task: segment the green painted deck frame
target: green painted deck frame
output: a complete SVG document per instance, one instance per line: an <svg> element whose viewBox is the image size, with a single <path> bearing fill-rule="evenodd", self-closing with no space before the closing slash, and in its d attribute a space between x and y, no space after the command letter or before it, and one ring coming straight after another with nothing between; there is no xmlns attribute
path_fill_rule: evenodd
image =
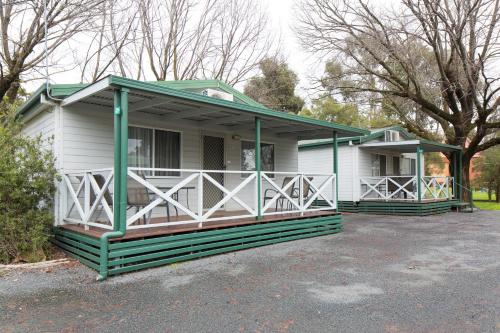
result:
<svg viewBox="0 0 500 333"><path fill-rule="evenodd" d="M87 266L98 271L102 270L101 265L103 261L109 276L208 256L283 242L306 238L338 233L342 230L342 217L339 213L335 215L318 217L308 217L294 220L260 223L194 232L190 232L136 239L124 240L117 239L109 240L104 244L97 238L92 237L58 227L54 228L55 236L53 242L68 254Z"/></svg>
<svg viewBox="0 0 500 333"><path fill-rule="evenodd" d="M339 201L339 211L342 212L358 213L377 214L390 215L413 216L423 216L439 214L450 212L452 208L457 207L459 200L447 200L449 201L419 202L395 202L373 201L362 201L358 202L344 201Z"/></svg>

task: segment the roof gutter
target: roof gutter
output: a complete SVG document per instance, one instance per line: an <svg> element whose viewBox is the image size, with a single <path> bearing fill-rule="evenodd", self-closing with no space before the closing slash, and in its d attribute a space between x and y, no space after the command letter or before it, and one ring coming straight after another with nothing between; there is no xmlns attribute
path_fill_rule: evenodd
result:
<svg viewBox="0 0 500 333"><path fill-rule="evenodd" d="M44 94L45 90L45 84L42 85L38 87L36 91L32 94L30 96L18 109L16 112L16 118L26 113L31 109L38 103L40 103L40 97Z"/></svg>

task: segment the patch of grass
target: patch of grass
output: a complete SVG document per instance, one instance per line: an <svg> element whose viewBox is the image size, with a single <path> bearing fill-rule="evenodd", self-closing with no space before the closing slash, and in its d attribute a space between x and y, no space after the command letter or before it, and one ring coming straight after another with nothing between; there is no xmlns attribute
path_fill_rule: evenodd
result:
<svg viewBox="0 0 500 333"><path fill-rule="evenodd" d="M473 198L476 200L488 200L488 194L489 193L485 192L474 191L473 194ZM492 201L495 201L496 197L494 192L492 195Z"/></svg>
<svg viewBox="0 0 500 333"><path fill-rule="evenodd" d="M491 202L485 201L474 201L474 205L478 208L484 210L496 210L500 211L500 203Z"/></svg>

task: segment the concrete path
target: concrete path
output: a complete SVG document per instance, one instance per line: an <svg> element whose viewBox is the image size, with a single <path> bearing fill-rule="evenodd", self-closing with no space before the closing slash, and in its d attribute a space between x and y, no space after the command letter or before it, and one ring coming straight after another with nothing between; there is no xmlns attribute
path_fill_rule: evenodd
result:
<svg viewBox="0 0 500 333"><path fill-rule="evenodd" d="M11 271L0 273L0 332L500 332L500 212L481 211L473 214L452 213L430 217L399 217L360 215L346 215L345 231L340 234L268 246L115 277L101 283L95 282L96 273L78 264L40 270Z"/></svg>

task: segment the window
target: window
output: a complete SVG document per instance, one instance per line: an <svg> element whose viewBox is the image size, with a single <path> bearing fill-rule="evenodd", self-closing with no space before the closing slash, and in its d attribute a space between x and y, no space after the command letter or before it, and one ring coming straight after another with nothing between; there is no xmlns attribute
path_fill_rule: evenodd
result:
<svg viewBox="0 0 500 333"><path fill-rule="evenodd" d="M250 171L255 170L255 142L251 141L241 141L241 169ZM274 148L274 144L261 143L261 171L275 171Z"/></svg>
<svg viewBox="0 0 500 333"><path fill-rule="evenodd" d="M180 169L180 133L168 131L145 128L133 127L129 127L128 148L128 163L130 167L158 168L175 169ZM180 176L180 172L176 171L156 171L154 172L144 172L144 174L154 176Z"/></svg>

